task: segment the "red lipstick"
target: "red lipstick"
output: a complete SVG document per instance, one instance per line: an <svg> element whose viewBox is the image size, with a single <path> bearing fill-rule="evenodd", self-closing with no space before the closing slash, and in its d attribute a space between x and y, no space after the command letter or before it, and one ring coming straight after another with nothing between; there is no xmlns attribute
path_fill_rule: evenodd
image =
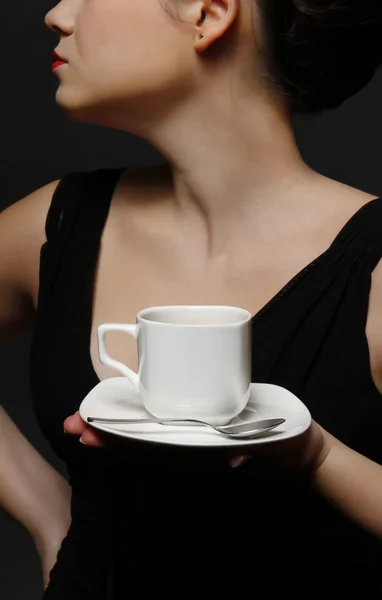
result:
<svg viewBox="0 0 382 600"><path fill-rule="evenodd" d="M67 61L60 57L56 51L54 51L54 56L55 60L52 66L52 70L54 70L58 67L64 64L67 64Z"/></svg>

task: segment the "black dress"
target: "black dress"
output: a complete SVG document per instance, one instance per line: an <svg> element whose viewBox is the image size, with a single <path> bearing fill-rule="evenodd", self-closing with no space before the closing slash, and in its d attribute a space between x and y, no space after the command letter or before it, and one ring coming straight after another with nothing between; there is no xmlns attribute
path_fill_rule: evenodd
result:
<svg viewBox="0 0 382 600"><path fill-rule="evenodd" d="M93 286L101 236L113 191L123 169L100 169L89 172L71 172L62 178L53 197L46 225L47 239L41 250L39 302L31 351L31 391L37 419L54 452L66 463L72 487L72 524L59 553L44 600L82 600L160 598L216 598L224 591L235 598L258 597L261 590L271 598L280 598L280 592L293 591L293 598L328 598L382 598L382 544L329 503L301 476L285 476L260 467L254 460L234 470L211 451L159 450L143 443L127 444L122 451L81 446L77 436L64 435L63 420L78 409L82 400L99 381L91 362L90 349ZM301 271L253 318L253 364L252 381L278 384L292 391L307 405L314 419L344 443L382 465L382 398L372 379L365 330L372 271L382 256L382 197L368 202L346 224L328 249Z"/></svg>

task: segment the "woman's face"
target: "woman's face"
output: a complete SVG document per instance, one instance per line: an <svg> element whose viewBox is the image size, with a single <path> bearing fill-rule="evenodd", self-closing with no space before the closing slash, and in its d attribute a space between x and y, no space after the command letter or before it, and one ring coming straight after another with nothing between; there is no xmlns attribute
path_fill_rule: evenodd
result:
<svg viewBox="0 0 382 600"><path fill-rule="evenodd" d="M195 74L198 58L195 41L199 36L198 23L203 2L184 0L171 1L182 18L181 22L164 10L166 0L63 0L45 16L45 24L61 36L55 51L69 63L54 70L60 82L56 97L57 103L72 117L133 132L141 124L146 126L164 111L189 94L193 86L197 85Z"/></svg>

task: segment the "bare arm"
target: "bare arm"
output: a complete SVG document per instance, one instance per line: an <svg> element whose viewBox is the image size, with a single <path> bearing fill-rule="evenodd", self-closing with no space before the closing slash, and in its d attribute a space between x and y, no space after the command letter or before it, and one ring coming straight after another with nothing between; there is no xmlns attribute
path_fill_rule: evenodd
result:
<svg viewBox="0 0 382 600"><path fill-rule="evenodd" d="M334 504L351 518L378 537L382 538L382 466L368 459L345 445L328 433L324 432L327 444L330 449L326 458L316 472L314 478L314 482L318 490Z"/></svg>
<svg viewBox="0 0 382 600"><path fill-rule="evenodd" d="M24 526L32 536L39 551L48 538L53 542L62 540L63 530L69 528L70 522L70 508L71 488L67 482L37 451L19 430L4 409L0 407L0 506Z"/></svg>
<svg viewBox="0 0 382 600"><path fill-rule="evenodd" d="M324 461L315 473L314 482L319 492L351 518L382 539L382 466L363 456L345 445L325 431L324 436L329 453ZM381 260L373 272L371 290L369 300L368 315L366 331L370 353L372 371L374 380L377 387L381 392L380 402L382 402L382 263ZM382 436L380 442L382 444Z"/></svg>
<svg viewBox="0 0 382 600"><path fill-rule="evenodd" d="M0 407L0 506L22 524L32 535L37 546L42 546L46 539L62 535L62 529L70 525L70 501L71 489L67 482L35 449L16 426L4 409ZM45 222L52 195L59 181L55 181L35 191L0 214L0 343L10 339L33 325L35 303L38 290L39 258L41 245L45 242Z"/></svg>

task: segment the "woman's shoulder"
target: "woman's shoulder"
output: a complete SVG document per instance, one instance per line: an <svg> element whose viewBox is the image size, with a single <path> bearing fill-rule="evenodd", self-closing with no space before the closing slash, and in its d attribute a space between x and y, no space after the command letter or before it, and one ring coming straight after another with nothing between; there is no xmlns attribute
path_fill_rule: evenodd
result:
<svg viewBox="0 0 382 600"><path fill-rule="evenodd" d="M17 328L19 321L23 320L22 308L25 304L25 298L33 301L38 292L40 251L46 240L45 228L46 220L52 197L60 180L58 179L50 182L36 189L7 208L0 215L0 295L2 299L2 307L3 327L8 329ZM9 311L5 306L7 297L9 300ZM20 311L15 310L20 306Z"/></svg>

